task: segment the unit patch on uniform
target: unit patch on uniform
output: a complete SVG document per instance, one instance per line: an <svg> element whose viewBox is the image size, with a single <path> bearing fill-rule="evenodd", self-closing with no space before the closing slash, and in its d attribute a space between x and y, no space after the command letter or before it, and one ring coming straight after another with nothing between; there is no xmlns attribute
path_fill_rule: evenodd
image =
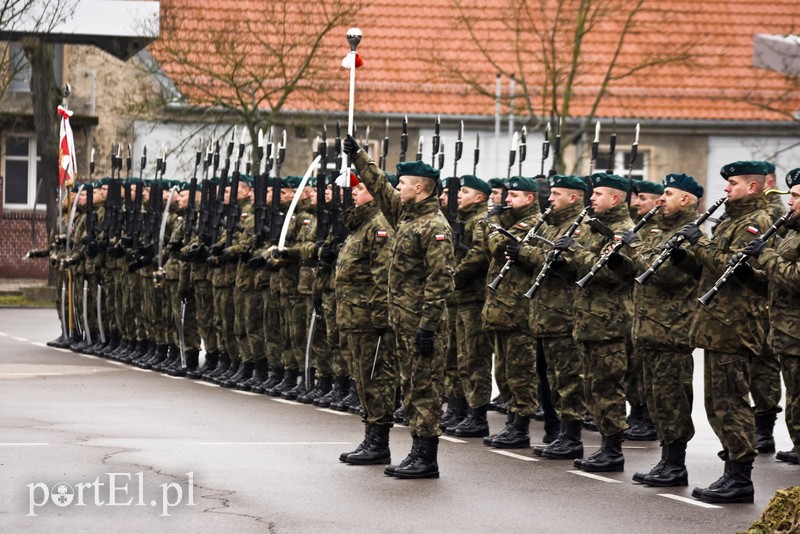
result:
<svg viewBox="0 0 800 534"><path fill-rule="evenodd" d="M528 224L523 221L518 223L517 226L522 229L526 229L530 226Z"/></svg>
<svg viewBox="0 0 800 534"><path fill-rule="evenodd" d="M435 234L435 240L438 241L444 241L446 238L445 234Z"/></svg>
<svg viewBox="0 0 800 534"><path fill-rule="evenodd" d="M753 226L748 226L746 229L746 231L754 235L757 235L759 232L758 228L757 228Z"/></svg>
<svg viewBox="0 0 800 534"><path fill-rule="evenodd" d="M387 231L383 230L377 230L376 235L378 236L376 237L384 238L388 237L388 235Z"/></svg>
<svg viewBox="0 0 800 534"><path fill-rule="evenodd" d="M651 230L650 228L650 233L653 234L657 234L661 233L661 230L656 228L652 228Z"/></svg>

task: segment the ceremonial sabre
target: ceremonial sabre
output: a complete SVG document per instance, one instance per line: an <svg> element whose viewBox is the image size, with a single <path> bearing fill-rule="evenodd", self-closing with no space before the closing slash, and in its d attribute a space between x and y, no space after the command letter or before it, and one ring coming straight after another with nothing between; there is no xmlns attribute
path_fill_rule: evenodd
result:
<svg viewBox="0 0 800 534"><path fill-rule="evenodd" d="M296 190L294 196L285 216L278 243L278 250L283 250L284 248L290 222L295 209L300 199L302 192L315 168L319 163L321 159L321 155L318 155L312 162L308 168Z"/></svg>
<svg viewBox="0 0 800 534"><path fill-rule="evenodd" d="M170 206L174 195L178 188L177 184L170 189L162 217L159 234L158 249L158 269L160 272L163 268L163 253L165 233L168 220Z"/></svg>
<svg viewBox="0 0 800 534"><path fill-rule="evenodd" d="M378 339L375 353L371 372L370 379L374 379L374 374L376 367L378 357L382 339L382 335L378 337Z"/></svg>
<svg viewBox="0 0 800 534"><path fill-rule="evenodd" d="M305 353L305 360L304 375L306 387L310 389L310 359L312 343L316 325L317 315L316 311L312 310Z"/></svg>
<svg viewBox="0 0 800 534"><path fill-rule="evenodd" d="M84 338L88 345L93 344L88 321L88 281L84 279L83 290L83 301L82 305L84 328Z"/></svg>
<svg viewBox="0 0 800 534"><path fill-rule="evenodd" d="M104 344L106 343L106 338L103 324L102 311L102 294L103 288L102 284L98 283L97 288L97 305L96 307L99 330L100 341Z"/></svg>
<svg viewBox="0 0 800 534"><path fill-rule="evenodd" d="M180 318L179 329L180 355L182 367L186 369L186 358L185 335L185 314L187 302L184 298L180 304Z"/></svg>

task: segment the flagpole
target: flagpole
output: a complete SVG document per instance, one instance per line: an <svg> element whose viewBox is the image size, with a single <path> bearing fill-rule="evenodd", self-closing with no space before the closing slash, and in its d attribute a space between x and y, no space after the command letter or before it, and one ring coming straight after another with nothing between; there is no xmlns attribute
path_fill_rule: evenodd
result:
<svg viewBox="0 0 800 534"><path fill-rule="evenodd" d="M346 37L351 49L348 54L349 58L350 77L349 92L348 127L348 134L352 137L354 128L354 109L355 83L357 56L357 49L362 37L362 33L360 29L356 28L350 28L347 32ZM345 153L342 157L342 166L340 174L340 187L345 187L349 186L349 170L350 164L348 155Z"/></svg>

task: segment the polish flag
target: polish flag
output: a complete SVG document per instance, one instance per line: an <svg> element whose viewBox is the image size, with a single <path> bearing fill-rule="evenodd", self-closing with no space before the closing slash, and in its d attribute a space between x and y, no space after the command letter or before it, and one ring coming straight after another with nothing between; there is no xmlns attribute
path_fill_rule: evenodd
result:
<svg viewBox="0 0 800 534"><path fill-rule="evenodd" d="M60 118L59 147L59 183L60 187L71 186L74 182L77 173L73 133L69 121L73 113L62 106L58 106L58 114Z"/></svg>

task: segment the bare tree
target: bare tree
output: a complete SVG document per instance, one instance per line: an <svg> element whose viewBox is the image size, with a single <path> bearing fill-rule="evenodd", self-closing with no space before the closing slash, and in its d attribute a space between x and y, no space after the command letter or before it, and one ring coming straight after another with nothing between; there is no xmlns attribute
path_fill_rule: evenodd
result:
<svg viewBox="0 0 800 534"><path fill-rule="evenodd" d="M517 90L513 105L515 114L522 116L522 120L541 126L543 121L581 117L581 123L564 132L562 148L575 143L589 127L602 103L622 81L635 77L643 77L655 69L677 64L690 65L693 58L693 49L700 37L676 44L670 41L666 30L672 22L669 13L653 13L643 0L506 0L501 10L487 8L478 0L451 0L459 15L459 24L467 32L474 49L470 50L436 54L433 59L438 75L444 72L452 79L465 84L488 98L495 98L494 75L515 76ZM464 61L464 53L475 58L475 51L482 62Z"/></svg>
<svg viewBox="0 0 800 534"><path fill-rule="evenodd" d="M162 86L161 104L173 99L202 113L216 114L209 121L219 121L219 111L245 125L252 139L256 138L258 129L273 125L290 97L301 95L310 102L324 89L325 77L331 76L330 62L341 60L341 47L337 49L339 59L334 59L333 50L325 45L326 38L334 29L343 29L352 22L359 8L357 0L336 0L321 2L300 2L289 0L241 3L218 12L204 10L210 4L170 0L162 0L161 37L150 50L168 82ZM160 103L150 99L151 109Z"/></svg>

